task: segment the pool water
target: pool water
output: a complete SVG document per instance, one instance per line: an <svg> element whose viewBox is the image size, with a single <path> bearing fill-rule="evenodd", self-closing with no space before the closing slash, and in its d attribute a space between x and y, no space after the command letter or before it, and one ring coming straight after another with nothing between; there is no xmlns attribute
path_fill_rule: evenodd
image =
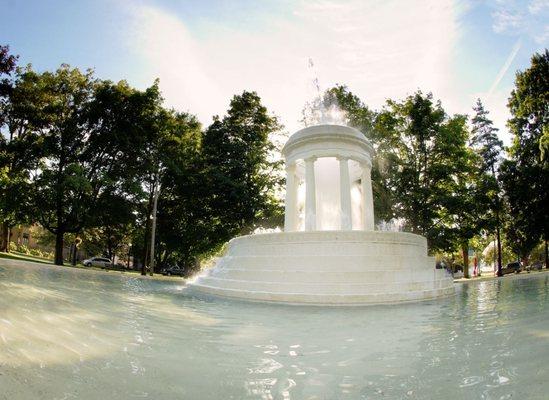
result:
<svg viewBox="0 0 549 400"><path fill-rule="evenodd" d="M457 285L457 294L450 298L413 304L342 308L285 306L191 297L180 281L142 279L130 274L106 273L2 260L0 264L0 399L382 399L549 399L549 273L538 273Z"/></svg>

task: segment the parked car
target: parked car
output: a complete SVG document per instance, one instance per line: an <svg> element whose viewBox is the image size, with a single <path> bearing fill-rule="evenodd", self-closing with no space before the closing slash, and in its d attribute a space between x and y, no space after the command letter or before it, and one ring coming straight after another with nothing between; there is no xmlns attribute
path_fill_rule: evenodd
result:
<svg viewBox="0 0 549 400"><path fill-rule="evenodd" d="M166 268L161 271L162 275L163 275L172 276L170 275L184 276L184 270L178 266L176 265L172 266L170 266Z"/></svg>
<svg viewBox="0 0 549 400"><path fill-rule="evenodd" d="M458 264L453 264L451 268L450 269L454 279L459 279L464 277L463 266L462 266Z"/></svg>
<svg viewBox="0 0 549 400"><path fill-rule="evenodd" d="M526 267L526 271L542 270L544 264L542 262L538 261Z"/></svg>
<svg viewBox="0 0 549 400"><path fill-rule="evenodd" d="M92 266L97 267L107 268L108 267L112 267L112 263L110 259L101 257L92 257L92 258L84 260L83 261L83 265L88 267Z"/></svg>
<svg viewBox="0 0 549 400"><path fill-rule="evenodd" d="M463 271L459 270L453 273L453 278L456 279L460 279L464 277L464 275Z"/></svg>
<svg viewBox="0 0 549 400"><path fill-rule="evenodd" d="M516 261L517 262L512 262L507 264L502 270L503 275L514 273L520 273L521 269L521 265L520 262Z"/></svg>

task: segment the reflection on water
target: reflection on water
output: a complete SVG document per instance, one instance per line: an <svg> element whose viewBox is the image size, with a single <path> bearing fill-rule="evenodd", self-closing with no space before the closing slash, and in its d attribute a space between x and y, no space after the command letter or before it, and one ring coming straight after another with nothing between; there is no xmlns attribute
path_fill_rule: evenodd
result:
<svg viewBox="0 0 549 400"><path fill-rule="evenodd" d="M503 399L510 398L547 399L549 376L549 289L547 273L460 285L456 296L448 299L407 305L343 308L279 306L190 297L180 283L148 280L123 275L2 262L0 275L0 399L97 399L101 398L202 399L364 399L390 398L413 399Z"/></svg>

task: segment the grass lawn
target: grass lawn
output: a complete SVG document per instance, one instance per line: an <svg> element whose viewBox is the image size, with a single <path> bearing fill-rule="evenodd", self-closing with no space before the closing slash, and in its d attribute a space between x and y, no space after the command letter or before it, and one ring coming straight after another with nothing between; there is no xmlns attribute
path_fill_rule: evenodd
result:
<svg viewBox="0 0 549 400"><path fill-rule="evenodd" d="M0 259L8 259L33 262L37 263L53 265L53 260L39 257L32 256L17 252L12 251L11 253L0 252ZM142 272L139 270L133 270L105 269L97 267L86 267L82 264L78 264L75 266L69 263L64 263L64 267L79 268L89 270L93 270L100 271L109 272L130 273L139 274ZM172 277L167 277L157 273L154 275L154 279L167 279L165 280L182 279L174 276ZM146 278L151 278L150 276L146 276Z"/></svg>
<svg viewBox="0 0 549 400"><path fill-rule="evenodd" d="M48 259L39 257L32 256L12 251L11 253L0 252L0 258L18 260L29 261L46 264L53 264L53 260Z"/></svg>

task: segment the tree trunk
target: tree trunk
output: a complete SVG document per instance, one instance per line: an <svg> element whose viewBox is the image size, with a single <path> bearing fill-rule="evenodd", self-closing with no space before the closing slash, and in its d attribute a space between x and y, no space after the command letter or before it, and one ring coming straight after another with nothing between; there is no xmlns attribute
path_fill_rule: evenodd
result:
<svg viewBox="0 0 549 400"><path fill-rule="evenodd" d="M54 261L55 265L63 265L63 253L64 235L64 231L59 229L58 229L56 233L55 252L55 259Z"/></svg>
<svg viewBox="0 0 549 400"><path fill-rule="evenodd" d="M149 250L148 231L148 222L146 225L145 231L144 246L143 259L141 271L141 275L146 275L147 263L148 258L149 254Z"/></svg>
<svg viewBox="0 0 549 400"><path fill-rule="evenodd" d="M143 260L141 272L141 275L146 275L147 266L149 257L149 250L150 252L149 244L150 222L150 217L152 212L153 192L152 190L150 191L147 207L147 211L145 225L144 243L143 256Z"/></svg>
<svg viewBox="0 0 549 400"><path fill-rule="evenodd" d="M497 247L497 276L499 277L503 276L502 267L502 258L501 243L501 239L499 221L499 213L498 211L496 215L497 221L496 229Z"/></svg>
<svg viewBox="0 0 549 400"><path fill-rule="evenodd" d="M10 251L11 230L10 227L5 221L2 225L2 247L0 251L2 251L7 253L11 252Z"/></svg>
<svg viewBox="0 0 549 400"><path fill-rule="evenodd" d="M470 278L469 271L469 267L468 248L468 241L465 241L462 245L463 266L463 271L465 279L466 278Z"/></svg>
<svg viewBox="0 0 549 400"><path fill-rule="evenodd" d="M71 254L71 262L73 266L76 266L77 262L77 253L78 249L76 243L73 243L72 247L70 248L72 249Z"/></svg>
<svg viewBox="0 0 549 400"><path fill-rule="evenodd" d="M545 268L548 269L549 269L549 255L547 253L547 236L544 237L545 247Z"/></svg>
<svg viewBox="0 0 549 400"><path fill-rule="evenodd" d="M10 229L7 223L3 221L2 228L2 246L0 250L4 252L9 253L10 249Z"/></svg>
<svg viewBox="0 0 549 400"><path fill-rule="evenodd" d="M499 189L496 195L495 213L496 215L496 227L497 249L497 277L503 277L502 266L502 257L501 246L500 223L500 218L499 214L500 208L499 193ZM492 175L497 182L496 174L494 165L492 165ZM499 188L499 182L498 185L498 190Z"/></svg>

